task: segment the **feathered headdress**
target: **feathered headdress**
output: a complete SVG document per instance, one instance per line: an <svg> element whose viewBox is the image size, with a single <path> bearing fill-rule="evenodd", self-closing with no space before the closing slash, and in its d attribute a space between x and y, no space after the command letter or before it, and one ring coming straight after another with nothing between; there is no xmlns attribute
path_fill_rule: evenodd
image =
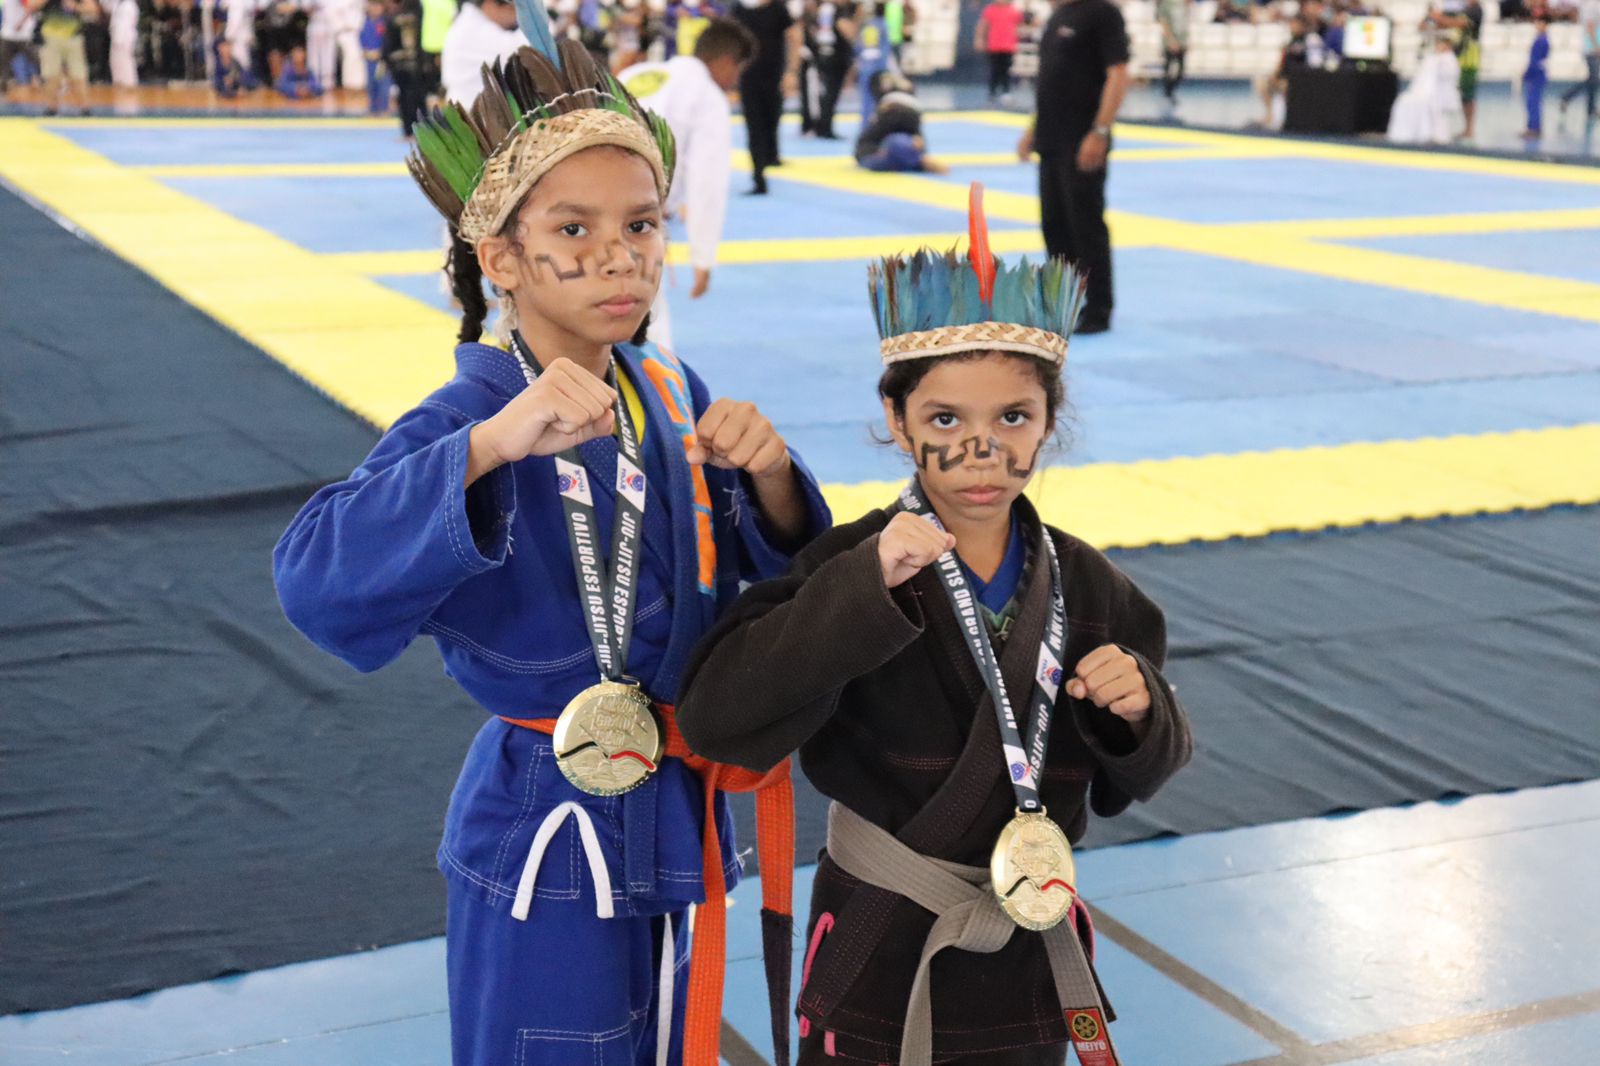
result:
<svg viewBox="0 0 1600 1066"><path fill-rule="evenodd" d="M1081 311L1085 282L1081 273L1063 259L1051 258L1036 267L1024 257L1013 266L997 262L990 249L980 183L972 183L969 201L969 249L964 259L953 249L943 254L924 247L908 257L892 256L868 266L869 295L881 341L880 350L884 364L963 351L1001 350L1033 355L1059 366L1065 362L1068 341Z"/></svg>
<svg viewBox="0 0 1600 1066"><path fill-rule="evenodd" d="M436 109L415 126L416 146L407 160L411 173L431 202L471 246L500 229L530 187L566 157L591 146L614 145L643 156L654 172L659 193L665 198L675 167L675 139L664 120L644 108L574 40L554 41L542 0L517 0L518 24L530 43L502 64L499 60L483 68L484 89L469 112L452 102Z"/></svg>

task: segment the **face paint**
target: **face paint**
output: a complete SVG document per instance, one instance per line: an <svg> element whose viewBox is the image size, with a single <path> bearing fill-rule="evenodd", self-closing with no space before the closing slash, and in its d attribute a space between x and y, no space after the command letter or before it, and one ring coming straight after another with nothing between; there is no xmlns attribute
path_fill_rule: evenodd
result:
<svg viewBox="0 0 1600 1066"><path fill-rule="evenodd" d="M582 258L578 258L572 268L564 270L558 265L552 256L545 254L540 254L532 257L535 279L543 281L544 268L548 268L557 282L566 282L587 277L587 271Z"/></svg>

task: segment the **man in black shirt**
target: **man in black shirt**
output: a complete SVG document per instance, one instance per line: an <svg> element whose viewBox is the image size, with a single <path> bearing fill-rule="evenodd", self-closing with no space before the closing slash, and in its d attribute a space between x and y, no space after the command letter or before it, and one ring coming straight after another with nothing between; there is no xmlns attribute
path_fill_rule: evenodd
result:
<svg viewBox="0 0 1600 1066"><path fill-rule="evenodd" d="M1019 156L1025 161L1036 151L1040 158L1040 193L1042 226L1049 255L1071 259L1087 272L1087 293L1078 333L1099 333L1109 328L1113 302L1110 237L1104 218L1107 159L1111 145L1111 128L1125 95L1129 78L1129 43L1122 14L1112 0L1061 0L1041 33L1035 121L1019 142Z"/></svg>
<svg viewBox="0 0 1600 1066"><path fill-rule="evenodd" d="M779 165L778 132L783 110L785 73L790 73L789 37L795 24L784 0L760 0L752 5L743 3L733 9L732 16L749 30L758 42L756 55L743 70L740 79L740 98L746 126L754 180L753 194L765 194L767 190L764 174L766 168Z"/></svg>

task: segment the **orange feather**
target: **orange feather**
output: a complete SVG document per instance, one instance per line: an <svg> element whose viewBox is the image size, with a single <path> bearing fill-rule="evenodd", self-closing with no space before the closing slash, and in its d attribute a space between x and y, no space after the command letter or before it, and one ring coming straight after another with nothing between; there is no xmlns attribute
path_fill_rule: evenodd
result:
<svg viewBox="0 0 1600 1066"><path fill-rule="evenodd" d="M974 181L970 186L969 203L969 261L978 280L980 299L985 306L992 303L997 267L990 248L986 218L983 211L983 185Z"/></svg>

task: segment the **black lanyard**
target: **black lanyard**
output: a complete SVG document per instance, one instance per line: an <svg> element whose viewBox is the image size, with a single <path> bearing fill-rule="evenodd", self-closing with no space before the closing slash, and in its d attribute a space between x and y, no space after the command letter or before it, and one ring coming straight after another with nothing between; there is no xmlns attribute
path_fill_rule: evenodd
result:
<svg viewBox="0 0 1600 1066"><path fill-rule="evenodd" d="M1042 808L1038 793L1056 698L1063 676L1061 661L1066 641L1065 609L1059 563L1048 529L1042 531L1042 539L1050 570L1052 611L1040 651L1031 692L1031 715L1025 740L1016 720L985 621L954 550L943 553L936 563L938 573L974 660L991 695L996 711L1008 773L1021 812L1039 812ZM944 528L914 478L899 497L903 508Z"/></svg>
<svg viewBox="0 0 1600 1066"><path fill-rule="evenodd" d="M615 372L607 380L617 392L615 415L620 443L617 463L616 504L612 535L613 556L609 575L603 570L589 475L576 448L568 449L555 456L557 489L561 497L572 557L587 626L603 678L615 681L623 680L632 635L641 562L641 547L647 484L636 433ZM519 333L512 331L512 349L530 385L540 373Z"/></svg>

